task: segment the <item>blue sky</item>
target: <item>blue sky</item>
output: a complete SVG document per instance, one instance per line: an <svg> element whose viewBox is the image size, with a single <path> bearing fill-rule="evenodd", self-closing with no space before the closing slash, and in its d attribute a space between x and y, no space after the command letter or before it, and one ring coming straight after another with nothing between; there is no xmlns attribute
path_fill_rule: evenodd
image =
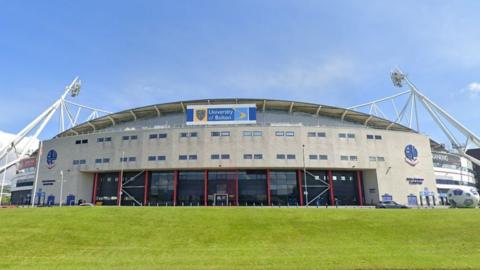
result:
<svg viewBox="0 0 480 270"><path fill-rule="evenodd" d="M399 92L390 82L389 71L396 66L404 70L422 91L476 133L480 135L478 103L480 99L480 1L264 1L68 1L0 1L0 130L16 133L57 98L66 84L79 74L84 84L77 102L113 111L162 102L204 98L237 97L271 98L304 101L347 107ZM437 132L427 120L423 130L433 133Z"/></svg>

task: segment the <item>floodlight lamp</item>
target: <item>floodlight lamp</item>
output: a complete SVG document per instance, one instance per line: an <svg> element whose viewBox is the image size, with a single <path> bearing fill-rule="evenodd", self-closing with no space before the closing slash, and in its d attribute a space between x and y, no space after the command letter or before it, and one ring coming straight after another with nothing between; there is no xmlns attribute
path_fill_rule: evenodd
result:
<svg viewBox="0 0 480 270"><path fill-rule="evenodd" d="M402 72L397 69L396 69L391 72L391 79L394 85L394 86L398 87L402 87L402 83L405 78L405 76Z"/></svg>
<svg viewBox="0 0 480 270"><path fill-rule="evenodd" d="M71 97L74 97L78 96L78 95L80 91L81 86L81 82L82 81L78 80L76 81L75 81L71 89L70 94L71 92Z"/></svg>

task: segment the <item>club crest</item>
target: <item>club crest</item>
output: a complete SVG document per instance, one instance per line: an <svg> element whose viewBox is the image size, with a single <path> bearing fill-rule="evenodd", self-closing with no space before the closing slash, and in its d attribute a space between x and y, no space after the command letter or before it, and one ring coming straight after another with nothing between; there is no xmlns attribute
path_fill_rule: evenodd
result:
<svg viewBox="0 0 480 270"><path fill-rule="evenodd" d="M204 109L197 109L195 112L196 118L200 121L204 121L206 117L206 110Z"/></svg>
<svg viewBox="0 0 480 270"><path fill-rule="evenodd" d="M412 145L411 144L406 146L404 151L405 153L405 161L412 166L413 166L417 165L419 161L418 158L418 152L416 148Z"/></svg>

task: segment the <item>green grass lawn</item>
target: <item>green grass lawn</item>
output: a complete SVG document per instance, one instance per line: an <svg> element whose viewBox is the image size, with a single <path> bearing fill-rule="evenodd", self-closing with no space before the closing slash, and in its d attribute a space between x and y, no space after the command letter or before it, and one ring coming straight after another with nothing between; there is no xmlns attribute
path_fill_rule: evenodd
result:
<svg viewBox="0 0 480 270"><path fill-rule="evenodd" d="M25 209L0 209L0 269L206 269L348 269L421 268L480 269L480 209L408 210L344 209L206 208L75 207L71 208L59 208Z"/></svg>

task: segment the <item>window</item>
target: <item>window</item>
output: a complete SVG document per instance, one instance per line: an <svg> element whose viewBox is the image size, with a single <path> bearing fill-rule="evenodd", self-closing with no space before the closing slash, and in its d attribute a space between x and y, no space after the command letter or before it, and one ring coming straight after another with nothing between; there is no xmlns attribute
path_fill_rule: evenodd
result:
<svg viewBox="0 0 480 270"><path fill-rule="evenodd" d="M262 136L262 131L253 131L253 136L258 137L258 136Z"/></svg>
<svg viewBox="0 0 480 270"><path fill-rule="evenodd" d="M157 139L158 138L158 134L150 134L149 137L149 139Z"/></svg>
<svg viewBox="0 0 480 270"><path fill-rule="evenodd" d="M129 140L129 136L122 136L122 140L123 140L126 141L124 140Z"/></svg>
<svg viewBox="0 0 480 270"><path fill-rule="evenodd" d="M312 160L317 160L318 158L318 156L316 155L309 155L309 159Z"/></svg>
<svg viewBox="0 0 480 270"><path fill-rule="evenodd" d="M211 157L212 160L218 160L220 157L220 155L218 154L212 154Z"/></svg>
<svg viewBox="0 0 480 270"><path fill-rule="evenodd" d="M385 160L385 158L383 157L377 157L377 161L382 162L386 161Z"/></svg>
<svg viewBox="0 0 480 270"><path fill-rule="evenodd" d="M190 137L198 137L198 133L196 132L191 132L190 135Z"/></svg>
<svg viewBox="0 0 480 270"><path fill-rule="evenodd" d="M88 143L88 139L83 139L81 140L77 140L76 139L75 144L87 144Z"/></svg>
<svg viewBox="0 0 480 270"><path fill-rule="evenodd" d="M188 158L188 156L186 155L179 155L179 160L187 160Z"/></svg>
<svg viewBox="0 0 480 270"><path fill-rule="evenodd" d="M243 133L243 136L252 136L253 135L252 131L243 131L242 135Z"/></svg>
<svg viewBox="0 0 480 270"><path fill-rule="evenodd" d="M377 158L374 156L369 156L369 161L373 162L377 161Z"/></svg>
<svg viewBox="0 0 480 270"><path fill-rule="evenodd" d="M189 157L189 160L197 160L197 155L189 155L188 159Z"/></svg>
<svg viewBox="0 0 480 270"><path fill-rule="evenodd" d="M110 162L110 158L103 158L103 163L109 163Z"/></svg>
<svg viewBox="0 0 480 270"><path fill-rule="evenodd" d="M284 136L284 131L276 131L275 134L275 136Z"/></svg>
<svg viewBox="0 0 480 270"><path fill-rule="evenodd" d="M81 144L81 140L77 140L76 139L75 144Z"/></svg>
<svg viewBox="0 0 480 270"><path fill-rule="evenodd" d="M326 133L324 132L318 132L317 135L317 137L326 137Z"/></svg>
<svg viewBox="0 0 480 270"><path fill-rule="evenodd" d="M221 157L222 160L226 160L230 159L230 155L228 154L222 154Z"/></svg>
<svg viewBox="0 0 480 270"><path fill-rule="evenodd" d="M328 156L326 155L319 155L319 160L328 160Z"/></svg>
<svg viewBox="0 0 480 270"><path fill-rule="evenodd" d="M230 136L230 131L222 131L221 134L221 136Z"/></svg>
<svg viewBox="0 0 480 270"><path fill-rule="evenodd" d="M369 140L373 140L374 138L374 136L372 135L366 135L367 139Z"/></svg>
<svg viewBox="0 0 480 270"><path fill-rule="evenodd" d="M104 142L104 138L102 137L98 138L97 137L97 142Z"/></svg>
<svg viewBox="0 0 480 270"><path fill-rule="evenodd" d="M136 135L132 135L131 137L130 135L130 140L137 140L138 138L138 136Z"/></svg>
<svg viewBox="0 0 480 270"><path fill-rule="evenodd" d="M211 132L211 136L214 137L220 136L220 132L216 131L212 131L214 132Z"/></svg>
<svg viewBox="0 0 480 270"><path fill-rule="evenodd" d="M350 161L358 161L358 157L353 155L351 156L350 157Z"/></svg>
<svg viewBox="0 0 480 270"><path fill-rule="evenodd" d="M308 132L307 135L307 137L316 137L316 132Z"/></svg>
<svg viewBox="0 0 480 270"><path fill-rule="evenodd" d="M121 157L120 160L120 162L127 162L128 160L128 158L126 157Z"/></svg>
<svg viewBox="0 0 480 270"><path fill-rule="evenodd" d="M167 134L165 133L160 133L159 135L158 133L158 138L161 139L167 138Z"/></svg>
<svg viewBox="0 0 480 270"><path fill-rule="evenodd" d="M82 159L84 160L79 160L79 164L82 165L86 164L86 160Z"/></svg>
<svg viewBox="0 0 480 270"><path fill-rule="evenodd" d="M296 158L297 157L293 154L288 154L287 157L287 159L292 160Z"/></svg>
<svg viewBox="0 0 480 270"><path fill-rule="evenodd" d="M349 133L348 132L347 137L352 139L355 138L355 134L351 133Z"/></svg>
<svg viewBox="0 0 480 270"><path fill-rule="evenodd" d="M254 159L256 160L263 159L263 155L261 154L254 154Z"/></svg>
<svg viewBox="0 0 480 270"><path fill-rule="evenodd" d="M294 136L294 131L287 131L286 130L285 135L290 137Z"/></svg>
<svg viewBox="0 0 480 270"><path fill-rule="evenodd" d="M250 161L253 157L252 154L244 154L243 157L245 159L249 159Z"/></svg>
<svg viewBox="0 0 480 270"><path fill-rule="evenodd" d="M157 160L160 161L165 161L166 160L166 156L162 155L158 156L157 155Z"/></svg>
<svg viewBox="0 0 480 270"><path fill-rule="evenodd" d="M105 137L104 141L107 142L111 142L112 140L112 138L110 137Z"/></svg>
<svg viewBox="0 0 480 270"><path fill-rule="evenodd" d="M79 164L79 160L73 160L73 165L78 165Z"/></svg>
<svg viewBox="0 0 480 270"><path fill-rule="evenodd" d="M102 159L95 159L95 163L98 164L102 163Z"/></svg>
<svg viewBox="0 0 480 270"><path fill-rule="evenodd" d="M136 161L136 157L129 157L128 160L129 162L133 162Z"/></svg>
<svg viewBox="0 0 480 270"><path fill-rule="evenodd" d="M348 161L348 156L342 155L341 154L340 159L343 161Z"/></svg>
<svg viewBox="0 0 480 270"><path fill-rule="evenodd" d="M375 140L381 140L382 138L382 136L380 135L375 135Z"/></svg>
<svg viewBox="0 0 480 270"><path fill-rule="evenodd" d="M155 161L156 160L156 156L148 156L148 161Z"/></svg>
<svg viewBox="0 0 480 270"><path fill-rule="evenodd" d="M339 133L338 136L340 138L346 138L346 133Z"/></svg>
<svg viewBox="0 0 480 270"><path fill-rule="evenodd" d="M285 155L283 154L277 154L276 158L277 156L277 159L285 159Z"/></svg>
<svg viewBox="0 0 480 270"><path fill-rule="evenodd" d="M188 137L188 133L184 132L181 132L180 135L181 139L182 138Z"/></svg>

